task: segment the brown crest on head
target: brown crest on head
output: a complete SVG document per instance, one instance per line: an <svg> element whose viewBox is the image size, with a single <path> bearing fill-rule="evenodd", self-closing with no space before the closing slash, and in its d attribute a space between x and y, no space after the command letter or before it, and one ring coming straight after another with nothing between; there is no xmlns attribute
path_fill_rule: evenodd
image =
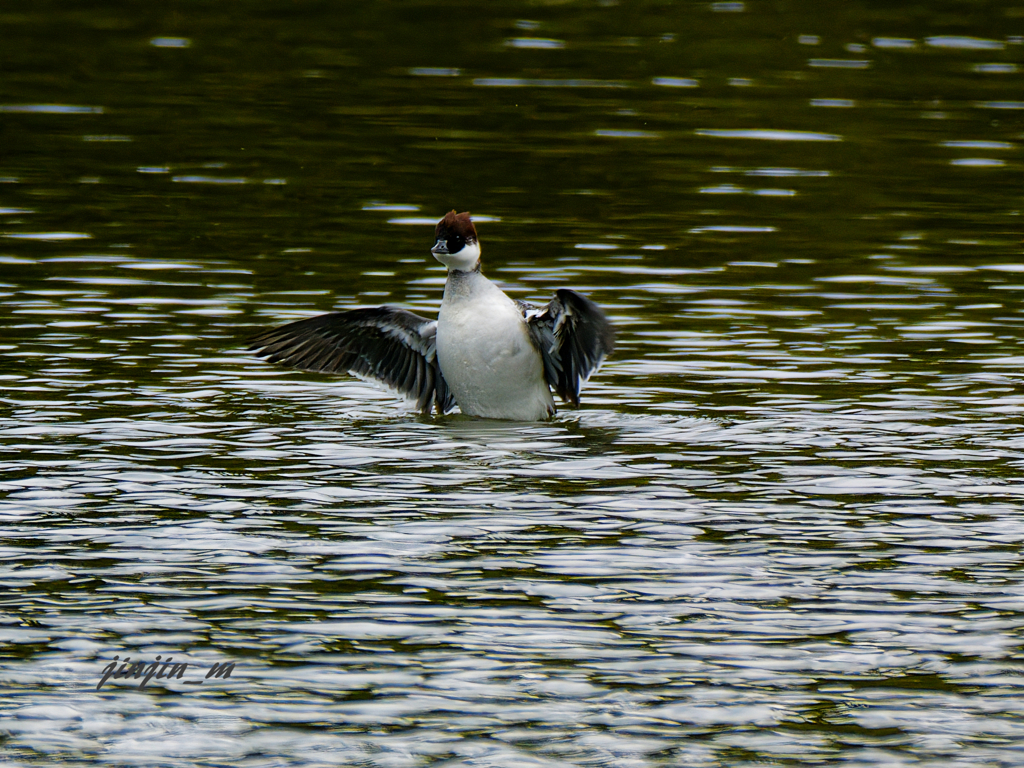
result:
<svg viewBox="0 0 1024 768"><path fill-rule="evenodd" d="M461 239L461 243L449 243L449 252L457 252L467 242L477 242L477 234L469 212L458 213L453 209L440 220L436 227L435 236L436 240L457 240Z"/></svg>

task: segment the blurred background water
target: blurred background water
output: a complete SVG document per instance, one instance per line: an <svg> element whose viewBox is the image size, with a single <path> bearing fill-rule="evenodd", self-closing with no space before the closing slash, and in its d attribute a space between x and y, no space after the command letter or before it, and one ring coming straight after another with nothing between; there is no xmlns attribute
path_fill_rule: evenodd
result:
<svg viewBox="0 0 1024 768"><path fill-rule="evenodd" d="M309 766L511 766L1024 766L1024 529L1022 157L1024 134L1024 5L1015 2L509 2L66 3L8 0L0 12L0 754L10 765ZM618 350L585 390L583 408L535 425L420 416L390 394L356 380L283 371L247 354L246 341L258 328L339 308L388 303L434 313L445 273L429 255L433 222L452 207L475 213L487 272L518 298L544 302L556 286L580 288L606 308L619 329ZM229 679L95 685L113 656L237 665Z"/></svg>

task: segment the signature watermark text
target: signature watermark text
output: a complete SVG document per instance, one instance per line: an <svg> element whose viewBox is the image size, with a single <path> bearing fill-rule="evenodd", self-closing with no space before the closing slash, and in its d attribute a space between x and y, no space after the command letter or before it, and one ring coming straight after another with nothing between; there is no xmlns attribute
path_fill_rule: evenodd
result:
<svg viewBox="0 0 1024 768"><path fill-rule="evenodd" d="M138 686L141 690L153 679L161 680L182 679L184 684L201 685L206 678L226 679L230 677L235 667L234 662L214 663L206 672L204 679L188 680L183 679L189 667L200 668L198 664L186 662L174 662L171 656L165 660L158 654L152 662L139 661L133 662L129 656L121 660L119 656L115 655L112 662L105 667L96 689L100 689L110 680L121 680L132 679L140 681Z"/></svg>

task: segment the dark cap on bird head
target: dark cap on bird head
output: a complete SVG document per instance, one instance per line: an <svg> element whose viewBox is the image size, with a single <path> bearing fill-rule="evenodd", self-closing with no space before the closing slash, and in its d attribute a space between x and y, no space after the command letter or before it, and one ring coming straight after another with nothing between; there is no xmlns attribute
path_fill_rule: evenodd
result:
<svg viewBox="0 0 1024 768"><path fill-rule="evenodd" d="M460 236L467 241L477 241L477 234L469 212L458 213L453 209L442 218L438 223L435 231L436 239L446 239L452 235Z"/></svg>
<svg viewBox="0 0 1024 768"><path fill-rule="evenodd" d="M458 213L453 209L443 217L436 226L435 235L436 244L432 250L435 254L456 254L468 243L474 243L478 241L477 233L471 219L469 212Z"/></svg>

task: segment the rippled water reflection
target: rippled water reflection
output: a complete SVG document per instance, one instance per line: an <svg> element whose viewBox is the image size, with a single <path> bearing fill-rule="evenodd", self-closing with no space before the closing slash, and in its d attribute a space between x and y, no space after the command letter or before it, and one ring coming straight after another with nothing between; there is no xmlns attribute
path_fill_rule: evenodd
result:
<svg viewBox="0 0 1024 768"><path fill-rule="evenodd" d="M1018 9L831 12L827 24L809 4L787 13L749 2L649 7L499 4L455 17L430 4L251 8L244 28L212 8L189 20L169 11L22 9L2 16L20 42L3 49L0 180L0 753L13 764L485 766L1024 765L1022 542L1024 538L1021 186L1023 16ZM389 303L434 313L445 275L428 253L432 223L451 206L475 212L488 273L520 298L540 301L562 284L582 289L607 308L621 332L617 352L584 391L584 407L538 425L423 417L372 384L276 369L244 351L256 328L342 307ZM197 665L184 681L98 681L113 656L150 662L158 655ZM202 671L235 662L229 679L204 679Z"/></svg>

